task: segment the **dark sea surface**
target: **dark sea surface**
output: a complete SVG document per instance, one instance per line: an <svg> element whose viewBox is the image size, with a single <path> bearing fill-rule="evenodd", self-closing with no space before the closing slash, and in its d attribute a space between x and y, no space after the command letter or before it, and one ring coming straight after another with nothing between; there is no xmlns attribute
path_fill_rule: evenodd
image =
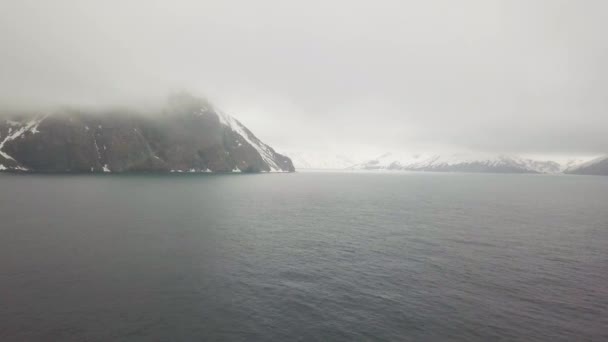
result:
<svg viewBox="0 0 608 342"><path fill-rule="evenodd" d="M245 175L100 175L94 176L0 175L0 341L506 341L608 341L608 177L526 175L410 173L300 173Z"/></svg>

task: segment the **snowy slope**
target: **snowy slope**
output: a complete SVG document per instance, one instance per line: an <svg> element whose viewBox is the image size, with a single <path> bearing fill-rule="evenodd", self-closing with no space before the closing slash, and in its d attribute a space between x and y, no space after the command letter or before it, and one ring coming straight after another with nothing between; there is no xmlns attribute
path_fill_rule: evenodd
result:
<svg viewBox="0 0 608 342"><path fill-rule="evenodd" d="M217 109L215 111L221 124L238 135L256 150L269 167L271 172L289 172L289 170L281 167L276 159L276 153L272 148L261 141L248 129L237 120L231 116ZM205 110L204 107L201 111Z"/></svg>

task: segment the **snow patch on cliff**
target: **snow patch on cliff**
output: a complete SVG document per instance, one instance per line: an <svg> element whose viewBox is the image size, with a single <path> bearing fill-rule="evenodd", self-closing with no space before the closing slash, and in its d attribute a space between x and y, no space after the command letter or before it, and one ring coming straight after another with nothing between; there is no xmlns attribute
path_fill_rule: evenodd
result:
<svg viewBox="0 0 608 342"><path fill-rule="evenodd" d="M48 116L46 115L43 116L37 117L26 122L21 122L10 120L6 120L6 123L10 126L7 134L4 138L0 137L0 156L6 159L16 161L14 158L2 150L7 142L9 142L19 138L22 138L27 131L33 134L36 134L40 132L38 128L41 122ZM16 170L27 171L27 169L20 166L11 168ZM2 171L7 169L4 165Z"/></svg>

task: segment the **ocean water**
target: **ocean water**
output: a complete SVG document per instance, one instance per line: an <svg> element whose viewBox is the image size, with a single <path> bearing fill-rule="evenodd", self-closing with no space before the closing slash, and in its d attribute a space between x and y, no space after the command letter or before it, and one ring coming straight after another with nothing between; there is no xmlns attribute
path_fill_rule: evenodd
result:
<svg viewBox="0 0 608 342"><path fill-rule="evenodd" d="M608 341L608 177L421 173L297 173L248 175L100 175L94 176L0 175L0 341L534 341Z"/></svg>

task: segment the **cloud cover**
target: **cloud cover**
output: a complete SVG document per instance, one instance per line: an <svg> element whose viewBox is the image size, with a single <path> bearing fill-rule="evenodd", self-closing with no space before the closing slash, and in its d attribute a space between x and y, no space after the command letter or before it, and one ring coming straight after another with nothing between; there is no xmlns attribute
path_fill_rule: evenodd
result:
<svg viewBox="0 0 608 342"><path fill-rule="evenodd" d="M0 102L5 105L60 104L103 104L161 101L172 91L184 89L204 95L241 120L264 140L279 150L334 150L349 153L457 148L502 153L555 154L596 154L608 151L608 42L605 38L608 2L543 0L527 1L466 0L462 1L274 1L211 1L177 0L172 1L4 0L0 2Z"/></svg>

